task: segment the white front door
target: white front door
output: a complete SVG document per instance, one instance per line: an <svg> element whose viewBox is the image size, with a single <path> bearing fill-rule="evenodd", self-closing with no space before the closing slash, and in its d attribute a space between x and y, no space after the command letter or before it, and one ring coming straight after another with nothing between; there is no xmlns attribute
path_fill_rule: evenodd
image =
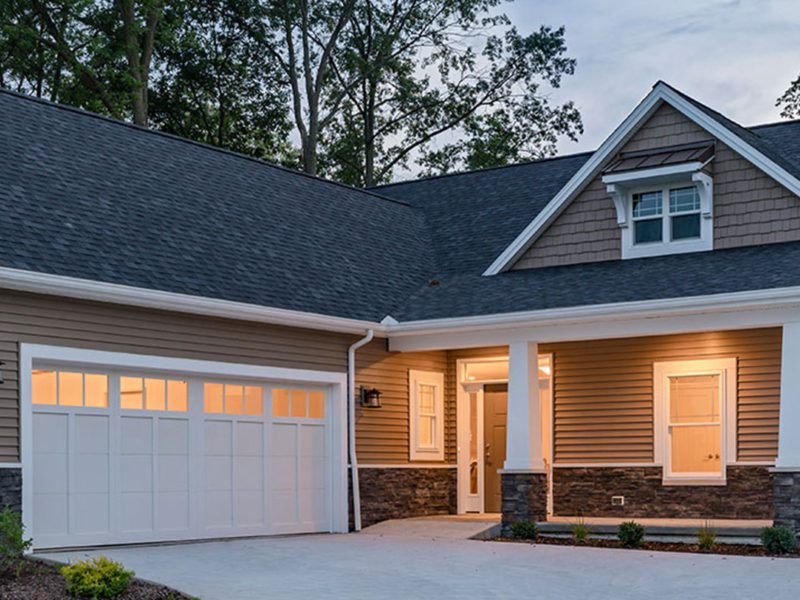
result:
<svg viewBox="0 0 800 600"><path fill-rule="evenodd" d="M32 537L37 548L327 531L332 531L332 485L331 388L313 383L272 381L244 378L167 374L114 367L48 364L35 364L31 372L32 464Z"/></svg>

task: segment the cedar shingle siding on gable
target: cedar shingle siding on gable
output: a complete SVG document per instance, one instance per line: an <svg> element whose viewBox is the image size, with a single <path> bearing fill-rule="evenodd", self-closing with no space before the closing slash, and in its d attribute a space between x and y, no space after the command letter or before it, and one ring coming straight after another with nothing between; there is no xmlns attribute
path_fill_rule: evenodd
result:
<svg viewBox="0 0 800 600"><path fill-rule="evenodd" d="M800 199L717 140L716 156L709 168L714 178L714 249L800 240ZM522 256L513 268L524 269L621 259L621 237L612 201L598 175L578 196ZM670 106L663 104L633 136L625 146L623 152L650 150L662 147L709 140L709 134Z"/></svg>

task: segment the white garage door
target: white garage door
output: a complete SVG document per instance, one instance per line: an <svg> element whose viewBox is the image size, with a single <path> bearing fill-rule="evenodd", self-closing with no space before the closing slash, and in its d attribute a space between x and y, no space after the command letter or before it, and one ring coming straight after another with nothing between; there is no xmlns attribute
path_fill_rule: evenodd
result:
<svg viewBox="0 0 800 600"><path fill-rule="evenodd" d="M108 368L58 367L38 364L31 370L33 510L33 538L37 548L323 531L332 531L330 390L322 386L149 373Z"/></svg>

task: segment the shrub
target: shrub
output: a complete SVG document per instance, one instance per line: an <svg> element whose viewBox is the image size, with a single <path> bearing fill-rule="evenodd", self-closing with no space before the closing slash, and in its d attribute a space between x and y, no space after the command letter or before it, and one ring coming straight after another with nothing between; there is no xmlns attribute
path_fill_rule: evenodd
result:
<svg viewBox="0 0 800 600"><path fill-rule="evenodd" d="M716 533L707 523L697 532L698 545L702 551L710 551L716 544Z"/></svg>
<svg viewBox="0 0 800 600"><path fill-rule="evenodd" d="M92 598L96 600L115 597L125 591L134 573L125 569L121 563L112 560L104 556L99 556L67 565L61 568L61 572L66 580L67 592L72 596Z"/></svg>
<svg viewBox="0 0 800 600"><path fill-rule="evenodd" d="M539 533L537 525L534 521L526 520L522 520L516 522L511 525L511 531L514 538L523 539L533 540L537 539Z"/></svg>
<svg viewBox="0 0 800 600"><path fill-rule="evenodd" d="M644 540L645 530L644 526L633 521L620 523L618 530L618 537L622 543L623 546L627 548L636 548L641 546Z"/></svg>
<svg viewBox="0 0 800 600"><path fill-rule="evenodd" d="M32 540L24 538L24 528L21 517L21 513L5 508L0 514L0 573L4 574L13 573L18 576L24 564L24 553L31 548Z"/></svg>
<svg viewBox="0 0 800 600"><path fill-rule="evenodd" d="M797 548L797 538L793 531L787 527L783 526L766 527L762 531L761 537L762 543L767 553L772 554L787 554L795 552Z"/></svg>
<svg viewBox="0 0 800 600"><path fill-rule="evenodd" d="M584 543L588 539L591 532L590 528L586 525L583 519L582 519L577 522L570 525L573 541L578 544Z"/></svg>

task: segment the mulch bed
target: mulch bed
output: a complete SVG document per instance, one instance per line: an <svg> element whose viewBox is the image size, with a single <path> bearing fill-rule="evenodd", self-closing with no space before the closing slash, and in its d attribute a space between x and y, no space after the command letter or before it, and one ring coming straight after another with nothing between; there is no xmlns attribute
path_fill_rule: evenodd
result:
<svg viewBox="0 0 800 600"><path fill-rule="evenodd" d="M58 570L58 566L35 559L27 559L19 578L8 575L0 577L0 599L7 600L74 600L72 596L67 594L64 578ZM167 587L133 579L124 593L116 597L119 600L190 600L190 597Z"/></svg>
<svg viewBox="0 0 800 600"><path fill-rule="evenodd" d="M720 555L755 556L778 558L800 558L800 552L786 555L772 555L767 553L763 547L759 545L718 543L710 550L703 550L696 544L673 542L659 542L651 541L645 543L639 548L632 549L642 551L675 552ZM494 538L493 541L566 546L609 548L624 549L620 541L611 539L589 539L581 543L576 543L570 538L539 536L536 541L514 538Z"/></svg>

